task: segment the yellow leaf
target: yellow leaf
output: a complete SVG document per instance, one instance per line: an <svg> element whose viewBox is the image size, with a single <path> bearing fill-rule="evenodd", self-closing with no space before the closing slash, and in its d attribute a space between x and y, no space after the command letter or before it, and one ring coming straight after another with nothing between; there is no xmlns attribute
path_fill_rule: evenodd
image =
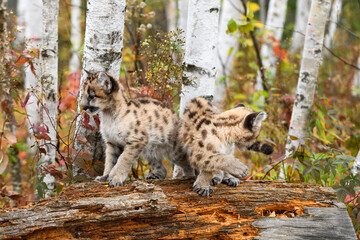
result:
<svg viewBox="0 0 360 240"><path fill-rule="evenodd" d="M264 26L264 24L260 21L255 21L254 20L253 25L258 28L263 28Z"/></svg>
<svg viewBox="0 0 360 240"><path fill-rule="evenodd" d="M292 140L297 140L298 138L294 136L289 135L291 136L288 137Z"/></svg>
<svg viewBox="0 0 360 240"><path fill-rule="evenodd" d="M274 211L272 212L271 213L268 217L276 217L276 212Z"/></svg>
<svg viewBox="0 0 360 240"><path fill-rule="evenodd" d="M259 10L260 8L258 4L253 2L252 1L249 5L249 7L251 10L251 11L255 12Z"/></svg>

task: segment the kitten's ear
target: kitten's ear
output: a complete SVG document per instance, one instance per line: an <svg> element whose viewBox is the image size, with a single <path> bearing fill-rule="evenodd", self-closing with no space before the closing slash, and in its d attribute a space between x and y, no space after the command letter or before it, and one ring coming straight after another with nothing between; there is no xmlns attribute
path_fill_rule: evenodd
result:
<svg viewBox="0 0 360 240"><path fill-rule="evenodd" d="M234 108L243 107L244 107L246 106L242 103L237 104Z"/></svg>
<svg viewBox="0 0 360 240"><path fill-rule="evenodd" d="M250 130L256 129L261 127L262 121L266 119L267 115L265 112L255 112L250 114L245 118L244 127Z"/></svg>
<svg viewBox="0 0 360 240"><path fill-rule="evenodd" d="M98 77L97 81L100 86L104 88L105 92L108 94L110 94L112 89L112 82L110 77L104 72L100 72L98 76Z"/></svg>

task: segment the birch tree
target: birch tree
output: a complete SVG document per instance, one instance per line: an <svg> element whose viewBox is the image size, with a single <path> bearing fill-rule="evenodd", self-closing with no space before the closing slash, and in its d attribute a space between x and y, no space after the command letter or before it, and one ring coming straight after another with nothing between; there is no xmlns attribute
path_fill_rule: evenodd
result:
<svg viewBox="0 0 360 240"><path fill-rule="evenodd" d="M338 20L339 22L342 6L342 0L334 0L331 10L329 24L327 33L325 39L325 46L329 48L331 48L333 43L334 36L336 31Z"/></svg>
<svg viewBox="0 0 360 240"><path fill-rule="evenodd" d="M180 29L184 30L185 36L186 36L187 25L188 19L188 9L189 1L191 0L178 0L179 18L178 25Z"/></svg>
<svg viewBox="0 0 360 240"><path fill-rule="evenodd" d="M214 95L216 68L216 61L213 60L217 58L217 43L220 1L216 0L203 1L201 0L189 0L189 10L186 34L185 53L184 62L186 68L183 74L183 79L186 81L193 81L193 84L189 85L184 85L182 90L183 94L180 101L180 115L182 114L188 102L192 99L200 96L212 100ZM173 177L177 177L181 174L181 170L179 167L175 166L173 173Z"/></svg>
<svg viewBox="0 0 360 240"><path fill-rule="evenodd" d="M329 14L331 4L329 0L313 0L311 6L308 22L306 30L305 43L302 56L301 65L294 103L286 146L286 156L292 156L298 148L300 144L303 145L307 136L307 130L310 117L310 112L313 104L315 91L316 89L319 69L322 62L322 53L325 29L328 14Z"/></svg>
<svg viewBox="0 0 360 240"><path fill-rule="evenodd" d="M42 120L48 128L50 140L44 140L46 149L46 153L41 160L43 166L54 165L56 154L56 140L57 134L56 129L57 101L58 79L58 24L59 2L58 0L43 0L43 9L42 13L43 25L43 33L41 54L41 60L42 72L41 76L42 90L43 106L41 114ZM44 180L49 190L54 189L55 178L49 173L45 175ZM51 195L50 191L47 191L45 196L50 197Z"/></svg>
<svg viewBox="0 0 360 240"><path fill-rule="evenodd" d="M310 8L311 4L311 0L297 0L296 3L296 9L295 24L294 31L292 39L292 44L290 49L293 53L298 52L299 49L303 47L305 36L306 25L307 25Z"/></svg>
<svg viewBox="0 0 360 240"><path fill-rule="evenodd" d="M358 175L360 172L360 149L356 157L352 167L351 171L353 175Z"/></svg>
<svg viewBox="0 0 360 240"><path fill-rule="evenodd" d="M353 78L352 95L355 96L359 97L360 95L360 70L356 70L356 71ZM359 55L357 62L357 66L360 66L360 57Z"/></svg>
<svg viewBox="0 0 360 240"><path fill-rule="evenodd" d="M280 42L281 40L286 14L287 0L270 0L269 5L266 22L266 24L264 28L264 32L269 36L273 37L275 41ZM261 55L263 63L263 67L264 67L267 73L268 78L271 80L275 74L276 70L275 63L278 61L273 51L273 43L264 43L261 48ZM257 74L256 81L255 90L261 91L264 90L262 77L259 70Z"/></svg>
<svg viewBox="0 0 360 240"><path fill-rule="evenodd" d="M266 19L266 0L259 0L260 10L260 21L263 23L265 23Z"/></svg>
<svg viewBox="0 0 360 240"><path fill-rule="evenodd" d="M234 54L237 50L238 46L238 40L236 36L231 33L227 34L227 25L230 19L238 20L241 14L239 10L243 12L241 1L224 0L223 3L220 17L219 28L218 46L217 55L217 70L215 87L214 102L216 105L221 106L221 102L225 99L226 87L228 84L228 77L225 76L231 76L232 64L234 58Z"/></svg>
<svg viewBox="0 0 360 240"><path fill-rule="evenodd" d="M114 0L110 1L106 0L88 0L88 4L85 34L85 38L81 79L81 85L87 77L87 72L105 71L116 77L118 77L120 73L120 67L122 54L123 42L124 25L126 2L125 0ZM74 147L78 150L87 150L96 160L103 159L103 145L100 133L85 128L81 125L82 119L78 118L76 130L76 134L83 136L87 139L90 144L87 146L77 141ZM77 110L80 114L80 105L82 96L81 87L80 89L78 99L78 106ZM75 164L74 169L74 173L77 174L82 171ZM91 125L95 126L94 121Z"/></svg>
<svg viewBox="0 0 360 240"><path fill-rule="evenodd" d="M71 3L71 34L72 52L69 67L70 72L73 72L80 69L80 57L78 53L79 50L81 46L81 0L72 0Z"/></svg>
<svg viewBox="0 0 360 240"><path fill-rule="evenodd" d="M173 0L169 0L171 1L168 1L166 10L167 26L167 31L170 31L175 30L178 24L177 11L177 1Z"/></svg>
<svg viewBox="0 0 360 240"><path fill-rule="evenodd" d="M24 15L25 23L25 36L27 39L31 39L29 43L30 48L40 49L42 38L42 0L35 0L29 1L21 0L19 3L19 8L25 8L25 17ZM34 140L31 136L32 136L32 131L30 124L37 126L40 124L40 111L37 105L37 98L31 94L27 105L26 106L26 110L29 117L28 130L30 137L28 137L27 141L29 146L34 146ZM37 79L30 69L30 66L27 66L25 70L25 88L27 91L34 90L38 90L39 83ZM36 59L34 59L35 72L39 77L40 73L39 66L39 61Z"/></svg>

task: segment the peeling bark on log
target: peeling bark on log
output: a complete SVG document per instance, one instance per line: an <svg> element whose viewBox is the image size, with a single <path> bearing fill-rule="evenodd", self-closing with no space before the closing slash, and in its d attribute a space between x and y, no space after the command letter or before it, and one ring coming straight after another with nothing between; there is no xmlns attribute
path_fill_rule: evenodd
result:
<svg viewBox="0 0 360 240"><path fill-rule="evenodd" d="M294 235L287 237L287 228L281 233L282 227L291 224L293 233L301 231L302 225L306 226L320 214L324 213L331 217L322 218L322 225L326 227L326 219L331 219L329 228L350 239L356 239L349 217L345 214L347 209L337 207L336 193L332 189L310 184L285 183L280 181L256 181L242 182L239 187L233 188L221 185L215 187L215 193L210 197L200 197L190 189L194 179L182 179L184 180L142 181L127 182L125 187L110 188L105 184L95 182L83 183L70 186L58 197L40 202L34 206L24 209L17 209L0 213L0 239L157 239L251 239L255 238L264 239L294 239ZM272 238L268 230L278 231L275 233L283 238ZM313 239L320 239L322 235L316 235L318 231L312 230ZM289 218L271 218L266 215ZM307 214L308 209L316 209L311 213ZM307 239L298 237L296 239Z"/></svg>

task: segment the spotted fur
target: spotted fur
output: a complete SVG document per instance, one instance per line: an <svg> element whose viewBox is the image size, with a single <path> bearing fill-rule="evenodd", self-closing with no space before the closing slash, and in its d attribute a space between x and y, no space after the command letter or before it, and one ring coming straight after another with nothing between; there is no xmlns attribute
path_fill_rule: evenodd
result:
<svg viewBox="0 0 360 240"><path fill-rule="evenodd" d="M169 160L175 164L183 168L184 176L193 175L193 170L186 158L186 153L178 140L179 117L169 108L163 103L155 99L148 97L142 97L130 99L126 96L123 88L119 81L107 73L103 72L96 72L98 73L89 74L82 86L82 109L91 114L99 114L101 120L100 131L106 144L105 165L103 176L96 178L97 181L109 181L109 186L122 186L124 183L133 163L139 156L143 156L148 162L152 172L146 177L149 179L164 179L166 176L166 170L161 162L164 156L168 156Z"/></svg>
<svg viewBox="0 0 360 240"><path fill-rule="evenodd" d="M210 183L213 185L221 182L235 187L240 181L232 176L239 178L244 177L248 174L248 167L233 156L235 146L243 150L249 150L261 152L266 154L270 154L274 151L270 145L262 143L256 140L259 134L262 122L267 116L265 112L256 112L242 104L237 105L234 109L222 112L205 99L199 98L194 98L187 106L182 117L182 125L180 129L180 136L184 145L187 149L191 165L201 171L200 172L193 186L195 192L199 193L200 195L207 196L213 192Z"/></svg>

